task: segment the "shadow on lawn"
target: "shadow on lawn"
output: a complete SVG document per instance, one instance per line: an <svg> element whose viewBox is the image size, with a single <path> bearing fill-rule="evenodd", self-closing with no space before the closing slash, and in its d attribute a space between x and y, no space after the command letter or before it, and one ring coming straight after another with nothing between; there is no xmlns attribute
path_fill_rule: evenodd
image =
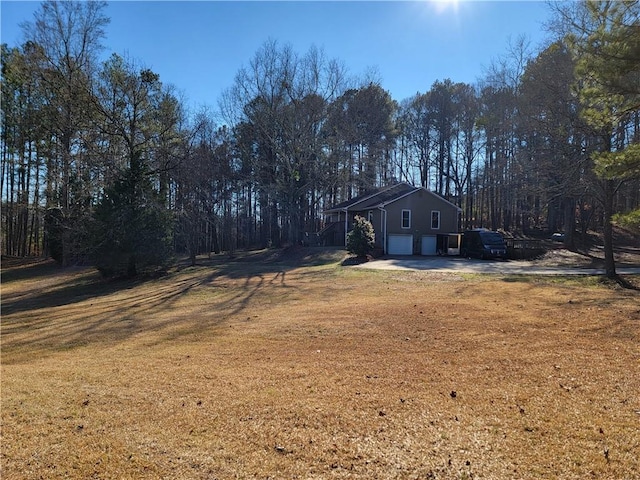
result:
<svg viewBox="0 0 640 480"><path fill-rule="evenodd" d="M221 274L233 277L242 276L249 272L255 272L264 274L280 272L302 267L321 266L340 262L345 255L344 249L339 247L308 247L292 246L285 248L238 252L231 255L227 254L215 255L209 258L200 258L197 264L219 268Z"/></svg>
<svg viewBox="0 0 640 480"><path fill-rule="evenodd" d="M289 271L304 265L320 265L335 262L335 254L323 255L315 253L312 260L303 252L264 251L252 254L244 253L233 258L219 256L202 260L194 267L179 265L174 272L160 278L141 280L104 281L94 269L59 269L46 265L26 269L18 274L11 271L3 272L3 282L9 281L2 302L3 363L14 363L55 352L93 344L117 344L139 334L156 334L144 339L146 345L191 335L199 335L247 309L256 296L267 290L276 299L298 289L289 282Z"/></svg>
<svg viewBox="0 0 640 480"><path fill-rule="evenodd" d="M36 258L28 259L7 257L3 256L1 260L2 269L1 274L2 283L5 284L17 281L26 280L34 280L38 278L60 272L60 268L54 260L48 259Z"/></svg>
<svg viewBox="0 0 640 480"><path fill-rule="evenodd" d="M109 282L100 280L98 273L88 269L75 269L75 275L60 268L56 268L45 272L36 269L32 271L36 274L31 277L19 275L23 281L31 283L14 292L6 293L8 283L3 274L3 282L5 286L2 301L2 310L3 316L30 312L36 310L59 307L76 303L92 298L97 298L131 288L143 282L127 281ZM49 285L42 285L48 280Z"/></svg>

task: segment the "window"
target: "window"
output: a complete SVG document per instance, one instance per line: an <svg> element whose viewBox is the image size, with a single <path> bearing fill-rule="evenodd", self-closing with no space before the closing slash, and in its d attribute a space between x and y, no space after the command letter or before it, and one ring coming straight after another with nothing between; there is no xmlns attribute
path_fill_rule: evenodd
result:
<svg viewBox="0 0 640 480"><path fill-rule="evenodd" d="M368 211L368 214L367 218L369 222L373 224L374 212L372 211Z"/></svg>
<svg viewBox="0 0 640 480"><path fill-rule="evenodd" d="M402 217L401 224L402 228L407 229L411 228L411 210L402 210Z"/></svg>
<svg viewBox="0 0 640 480"><path fill-rule="evenodd" d="M431 229L436 230L440 229L440 211L432 211L431 214Z"/></svg>

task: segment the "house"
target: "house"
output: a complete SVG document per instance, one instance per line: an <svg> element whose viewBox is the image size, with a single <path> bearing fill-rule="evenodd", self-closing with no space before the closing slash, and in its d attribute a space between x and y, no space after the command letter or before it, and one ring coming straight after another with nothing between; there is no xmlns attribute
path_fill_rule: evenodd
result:
<svg viewBox="0 0 640 480"><path fill-rule="evenodd" d="M459 232L459 220L461 208L423 187L415 187L405 183L399 183L357 197L334 206L324 211L326 225L319 234L327 244L338 245L346 245L346 235L351 229L355 216L362 216L372 223L375 233L376 248L382 249L385 254L400 255L410 255L414 254L435 255L437 234L454 233Z"/></svg>

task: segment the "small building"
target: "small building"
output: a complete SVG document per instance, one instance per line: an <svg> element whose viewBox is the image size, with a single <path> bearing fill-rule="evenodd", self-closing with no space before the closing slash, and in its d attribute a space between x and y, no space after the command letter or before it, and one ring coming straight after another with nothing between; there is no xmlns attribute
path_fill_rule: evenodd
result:
<svg viewBox="0 0 640 480"><path fill-rule="evenodd" d="M437 251L437 234L458 233L461 208L423 187L415 187L403 182L395 185L382 188L341 203L324 211L325 219L325 226L318 234L326 245L346 245L346 235L351 230L355 216L364 217L372 223L375 233L376 248L381 249L384 254L397 255L435 255Z"/></svg>

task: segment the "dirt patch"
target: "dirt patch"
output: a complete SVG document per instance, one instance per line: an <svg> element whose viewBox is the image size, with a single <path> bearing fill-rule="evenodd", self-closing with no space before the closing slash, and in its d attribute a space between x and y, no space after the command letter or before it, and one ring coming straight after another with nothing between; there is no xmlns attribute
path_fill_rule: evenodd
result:
<svg viewBox="0 0 640 480"><path fill-rule="evenodd" d="M602 248L595 246L586 251L573 251L557 246L551 246L544 255L531 261L532 265L551 267L565 267L569 266L587 268L604 268L604 252ZM640 247L618 247L614 256L617 266L640 266Z"/></svg>
<svg viewBox="0 0 640 480"><path fill-rule="evenodd" d="M551 267L556 266L560 267L571 266L587 268L604 268L604 252L602 234L590 233L576 238L576 249L568 250L560 243L549 241L543 243L546 253L540 257L531 261L535 265ZM617 266L640 266L640 236L629 231L619 228L614 228L614 256Z"/></svg>

